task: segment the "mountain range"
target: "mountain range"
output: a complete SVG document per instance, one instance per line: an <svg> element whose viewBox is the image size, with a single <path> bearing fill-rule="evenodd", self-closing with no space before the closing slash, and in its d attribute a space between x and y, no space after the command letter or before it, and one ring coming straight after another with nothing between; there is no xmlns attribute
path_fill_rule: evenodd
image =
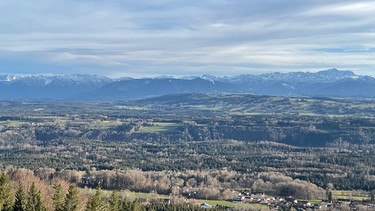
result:
<svg viewBox="0 0 375 211"><path fill-rule="evenodd" d="M23 75L0 75L0 100L76 100L105 101L139 99L153 97L170 94L187 93L224 93L228 94L233 93L249 93L263 95L288 96L336 97L341 98L375 98L375 78L370 76L357 75L350 71L345 71L334 69L330 69L313 73L309 72L271 73L256 75L249 74L233 76L219 77L208 75L197 77L176 78L172 77L146 78L138 79L131 78L111 79L103 76L91 75L31 75L27 76Z"/></svg>

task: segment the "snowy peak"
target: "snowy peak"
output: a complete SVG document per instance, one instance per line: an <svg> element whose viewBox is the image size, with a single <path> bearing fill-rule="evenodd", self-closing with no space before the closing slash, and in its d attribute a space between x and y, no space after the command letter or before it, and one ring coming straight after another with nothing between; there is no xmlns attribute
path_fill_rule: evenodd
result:
<svg viewBox="0 0 375 211"><path fill-rule="evenodd" d="M255 82L281 82L294 84L297 83L328 83L356 76L353 72L349 71L340 71L336 69L328 69L330 70L325 70L314 73L308 72L299 72L279 73L281 72L268 73L257 75L253 75L249 74L236 76L228 78L223 78L220 80L225 80L227 81L240 83Z"/></svg>
<svg viewBox="0 0 375 211"><path fill-rule="evenodd" d="M5 81L9 82L17 79L19 77L12 75L0 75L0 81Z"/></svg>
<svg viewBox="0 0 375 211"><path fill-rule="evenodd" d="M88 92L99 88L102 86L114 82L110 79L105 77L93 75L80 75L75 75L6 75L0 75L0 99L15 99L19 100L46 99L56 100L73 99L78 98Z"/></svg>
<svg viewBox="0 0 375 211"><path fill-rule="evenodd" d="M79 83L89 83L87 82L93 83L91 82L101 83L106 81L109 82L112 80L106 77L94 75L80 74L75 74L73 75L21 75L0 75L0 82L7 82L28 81L45 81L47 85L49 83L47 82L58 81L72 82Z"/></svg>
<svg viewBox="0 0 375 211"><path fill-rule="evenodd" d="M288 96L314 96L337 97L348 97L375 98L375 77L357 75L350 71L343 71L335 69L329 69L316 72L299 72L281 73L279 72L256 75L249 74L243 75L218 77L206 74L200 77L193 76L181 78L169 77L168 76L149 78L136 79L132 78L125 78L114 80L102 76L78 74L74 75L0 75L0 100L18 99L19 100L38 100L42 99L59 100L105 100L138 99L158 96L170 94L187 93L248 93L265 95Z"/></svg>
<svg viewBox="0 0 375 211"><path fill-rule="evenodd" d="M315 74L315 77L319 80L332 82L348 78L351 78L360 77L356 75L351 71L340 71L336 69L330 69L328 70L320 71Z"/></svg>

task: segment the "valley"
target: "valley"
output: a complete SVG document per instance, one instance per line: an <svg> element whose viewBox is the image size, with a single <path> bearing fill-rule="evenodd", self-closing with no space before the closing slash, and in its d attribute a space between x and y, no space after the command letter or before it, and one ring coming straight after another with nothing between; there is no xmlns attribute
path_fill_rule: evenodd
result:
<svg viewBox="0 0 375 211"><path fill-rule="evenodd" d="M3 101L0 114L1 160L5 164L35 169L39 168L80 169L93 168L106 170L136 168L146 171L176 171L206 169L226 169L242 173L276 171L292 177L311 181L323 188L331 182L341 189L364 189L375 188L370 175L375 171L372 165L375 140L374 101L355 101L319 98L272 97L241 94L228 95L181 94L134 101L120 101L112 103L47 102L31 102ZM359 180L366 178L366 183L354 185L353 176ZM348 180L352 183L342 182Z"/></svg>
<svg viewBox="0 0 375 211"><path fill-rule="evenodd" d="M103 189L114 190L128 190L142 192L155 192L167 195L185 194L188 190L196 192L195 199L231 200L234 196L227 191L249 190L282 197L295 196L305 200L320 200L328 198L326 193L337 190L363 190L368 197L375 188L375 126L374 115L375 101L322 98L269 96L246 94L174 94L140 100L107 102L25 101L1 101L0 122L0 164L8 173L23 168L31 170L36 176L45 181L60 179L77 185L82 188L95 188L100 184Z"/></svg>

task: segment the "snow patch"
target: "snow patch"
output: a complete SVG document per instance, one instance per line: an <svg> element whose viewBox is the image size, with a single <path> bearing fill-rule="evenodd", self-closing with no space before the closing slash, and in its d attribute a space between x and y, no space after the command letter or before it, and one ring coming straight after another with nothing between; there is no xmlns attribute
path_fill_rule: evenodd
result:
<svg viewBox="0 0 375 211"><path fill-rule="evenodd" d="M282 83L282 85L288 87L292 89L294 89L296 88L291 85L284 83Z"/></svg>

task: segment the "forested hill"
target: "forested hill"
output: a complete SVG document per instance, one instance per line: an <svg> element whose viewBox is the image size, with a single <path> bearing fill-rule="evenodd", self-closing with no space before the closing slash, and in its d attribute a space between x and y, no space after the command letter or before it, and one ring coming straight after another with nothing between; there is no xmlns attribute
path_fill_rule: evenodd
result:
<svg viewBox="0 0 375 211"><path fill-rule="evenodd" d="M15 128L3 127L4 137L14 138L11 134L15 133L23 139L47 142L63 138L80 138L96 140L115 141L132 141L136 140L155 141L170 141L183 140L187 142L197 141L235 140L248 142L269 141L299 146L331 146L337 144L375 144L374 101L362 101L319 98L274 97L245 94L218 95L204 94L174 94L160 97L134 101L120 101L113 103L103 103L31 102L26 103L10 101L2 102L3 112L0 112L5 125L12 120L23 127ZM108 127L100 127L100 125L106 125L109 120ZM15 130L19 132L9 132Z"/></svg>
<svg viewBox="0 0 375 211"><path fill-rule="evenodd" d="M157 110L163 113L172 113L193 115L202 112L206 115L218 115L222 114L235 115L271 115L276 116L281 115L285 117L290 116L302 116L351 117L372 117L375 115L373 111L375 107L375 100L358 100L340 99L317 97L292 97L274 96L247 94L196 94L188 93L186 94L173 94L139 100L129 101L119 101L116 103L131 106L147 107L150 112Z"/></svg>
<svg viewBox="0 0 375 211"><path fill-rule="evenodd" d="M174 94L134 101L101 102L29 101L0 101L0 164L37 169L41 167L59 169L93 169L108 170L134 168L146 171L168 171L228 169L238 172L247 173L277 171L297 179L310 180L322 188L331 182L337 187L344 189L352 189L375 190L374 176L375 144L375 101L344 100L321 98L305 98L264 96L245 94ZM298 186L294 187L299 190L306 190ZM244 187L249 187L247 182Z"/></svg>
<svg viewBox="0 0 375 211"><path fill-rule="evenodd" d="M147 99L120 103L118 104L133 107L144 108L143 113L165 117L183 122L179 129L186 133L180 139L191 140L202 140L231 139L243 141L260 141L265 140L300 146L331 146L338 143L353 144L372 144L375 139L375 126L374 115L375 101L367 101L321 98L274 97L245 94L216 95L211 94L176 94Z"/></svg>

